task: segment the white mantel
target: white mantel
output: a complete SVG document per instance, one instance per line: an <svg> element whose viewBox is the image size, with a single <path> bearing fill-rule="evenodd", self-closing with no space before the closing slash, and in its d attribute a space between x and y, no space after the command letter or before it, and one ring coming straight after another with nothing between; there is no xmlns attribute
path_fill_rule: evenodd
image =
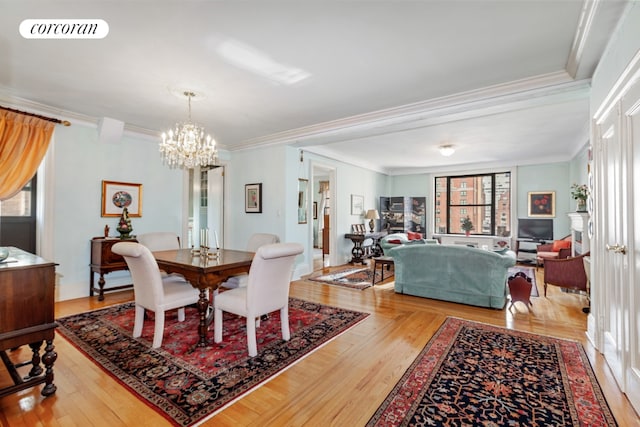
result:
<svg viewBox="0 0 640 427"><path fill-rule="evenodd" d="M582 254L590 251L590 239L587 230L587 226L589 218L589 214L585 212L573 212L568 214L571 224L571 241L572 239L571 255L574 256Z"/></svg>

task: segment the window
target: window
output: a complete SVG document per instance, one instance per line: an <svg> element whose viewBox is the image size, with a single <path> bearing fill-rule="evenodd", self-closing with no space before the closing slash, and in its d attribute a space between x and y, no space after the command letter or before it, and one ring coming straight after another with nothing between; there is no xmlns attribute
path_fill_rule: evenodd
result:
<svg viewBox="0 0 640 427"><path fill-rule="evenodd" d="M440 211L434 229L441 233L452 234L463 234L461 223L462 219L468 215L474 226L471 234L504 236L510 236L510 172L484 174L460 176L448 176L436 177L435 182L436 206L440 206Z"/></svg>
<svg viewBox="0 0 640 427"><path fill-rule="evenodd" d="M7 217L32 217L32 205L35 195L34 189L35 183L35 177L25 185L20 192L19 192L11 198L4 201L0 202L0 216Z"/></svg>

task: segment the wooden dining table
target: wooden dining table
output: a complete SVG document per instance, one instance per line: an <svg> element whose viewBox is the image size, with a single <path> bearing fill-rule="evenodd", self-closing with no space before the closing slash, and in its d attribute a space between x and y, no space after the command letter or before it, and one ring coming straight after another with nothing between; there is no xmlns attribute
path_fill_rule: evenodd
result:
<svg viewBox="0 0 640 427"><path fill-rule="evenodd" d="M195 288L199 289L199 300L197 305L199 314L199 325L198 330L199 336L198 347L204 347L208 346L207 330L213 315L206 316L210 305L206 292L208 290L212 293L222 283L231 276L248 272L255 253L251 252L225 249L220 249L216 258L206 257L201 256L190 249L181 249L152 252L160 269L170 273L176 273L182 275Z"/></svg>

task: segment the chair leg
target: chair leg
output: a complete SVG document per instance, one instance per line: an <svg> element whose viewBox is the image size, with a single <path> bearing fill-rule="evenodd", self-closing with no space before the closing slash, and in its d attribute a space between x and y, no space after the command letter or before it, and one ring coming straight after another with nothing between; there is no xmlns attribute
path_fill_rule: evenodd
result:
<svg viewBox="0 0 640 427"><path fill-rule="evenodd" d="M544 283L544 297L548 296L547 295L547 283Z"/></svg>
<svg viewBox="0 0 640 427"><path fill-rule="evenodd" d="M288 317L288 305L286 305L280 310L281 324L281 328L282 332L283 340L288 341L290 338L289 320Z"/></svg>
<svg viewBox="0 0 640 427"><path fill-rule="evenodd" d="M179 322L183 322L185 319L185 309L186 308L182 307L178 309L178 320Z"/></svg>
<svg viewBox="0 0 640 427"><path fill-rule="evenodd" d="M155 311L155 320L154 335L152 347L157 348L161 346L163 338L164 327L165 321L165 313L162 311Z"/></svg>
<svg viewBox="0 0 640 427"><path fill-rule="evenodd" d="M144 307L137 305L135 307L135 313L133 333L133 338L137 338L141 336L143 327L145 311Z"/></svg>
<svg viewBox="0 0 640 427"><path fill-rule="evenodd" d="M257 354L256 326L255 318L250 314L246 319L247 338L248 346L248 352L250 357L255 357Z"/></svg>
<svg viewBox="0 0 640 427"><path fill-rule="evenodd" d="M215 307L214 312L214 342L219 344L222 340L223 320L223 313L221 309Z"/></svg>

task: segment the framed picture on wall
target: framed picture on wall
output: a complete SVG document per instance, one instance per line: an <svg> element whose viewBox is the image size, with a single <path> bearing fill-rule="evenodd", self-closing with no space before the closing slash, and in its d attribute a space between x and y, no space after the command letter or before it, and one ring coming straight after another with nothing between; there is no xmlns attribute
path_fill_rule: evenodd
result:
<svg viewBox="0 0 640 427"><path fill-rule="evenodd" d="M101 217L118 217L122 215L123 208L127 207L129 217L141 217L142 213L142 184L111 181L102 180L102 192Z"/></svg>
<svg viewBox="0 0 640 427"><path fill-rule="evenodd" d="M245 213L262 213L262 183L255 183L253 184L245 184Z"/></svg>
<svg viewBox="0 0 640 427"><path fill-rule="evenodd" d="M352 193L351 198L351 215L363 215L364 197L360 195L353 195Z"/></svg>
<svg viewBox="0 0 640 427"><path fill-rule="evenodd" d="M555 217L555 191L544 191L542 192L528 192L528 217Z"/></svg>

